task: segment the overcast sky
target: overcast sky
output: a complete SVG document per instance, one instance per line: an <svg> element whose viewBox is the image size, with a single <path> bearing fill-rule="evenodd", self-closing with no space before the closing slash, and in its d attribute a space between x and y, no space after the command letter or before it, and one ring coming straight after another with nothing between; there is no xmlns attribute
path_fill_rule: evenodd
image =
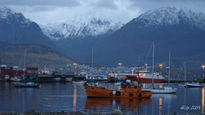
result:
<svg viewBox="0 0 205 115"><path fill-rule="evenodd" d="M28 18L41 24L53 23L54 22L69 21L73 20L76 18L84 20L91 17L97 17L101 18L110 19L114 21L120 21L125 23L132 19L136 17L141 13L148 10L157 8L162 7L170 6L190 8L194 10L201 11L201 12L205 11L205 0L0 0L0 6L3 6L8 7L12 9L17 12L21 12Z"/></svg>

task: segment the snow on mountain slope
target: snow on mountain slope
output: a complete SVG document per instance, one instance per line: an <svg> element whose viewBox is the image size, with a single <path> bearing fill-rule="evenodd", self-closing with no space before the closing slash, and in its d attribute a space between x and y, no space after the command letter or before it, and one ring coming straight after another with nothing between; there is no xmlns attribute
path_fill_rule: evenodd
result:
<svg viewBox="0 0 205 115"><path fill-rule="evenodd" d="M95 36L105 34L111 32L112 32L119 29L123 24L121 22L115 23L114 22L103 19L103 20L95 18L90 18L90 19L82 21L83 20L75 20L67 22L50 24L45 25L41 25L41 27L44 33L45 34L51 38L51 39L56 40L62 39L66 39L71 38L69 39L78 38L82 38L88 36Z"/></svg>
<svg viewBox="0 0 205 115"><path fill-rule="evenodd" d="M135 19L136 22L141 23L146 26L157 25L175 25L181 23L179 22L184 22L193 26L200 27L201 29L205 29L205 15L202 14L204 13L198 13L193 11L189 9L185 9L172 7L164 7L155 10L151 10L147 12L143 13L143 14L136 18Z"/></svg>
<svg viewBox="0 0 205 115"><path fill-rule="evenodd" d="M0 20L3 20L8 22L12 20L14 20L20 23L21 24L25 25L29 25L31 22L31 21L23 16L23 14L19 13L17 13L6 7L0 7Z"/></svg>

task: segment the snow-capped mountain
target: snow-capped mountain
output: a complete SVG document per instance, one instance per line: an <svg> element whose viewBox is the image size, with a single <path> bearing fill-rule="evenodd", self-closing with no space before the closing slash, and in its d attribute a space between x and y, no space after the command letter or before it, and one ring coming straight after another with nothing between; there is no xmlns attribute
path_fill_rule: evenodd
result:
<svg viewBox="0 0 205 115"><path fill-rule="evenodd" d="M28 20L30 19L25 18L23 14L21 13L17 13L6 7L0 7L0 41L6 42L14 44L38 44L42 45L53 46L53 44L51 40L46 36L43 34L39 26L35 22Z"/></svg>
<svg viewBox="0 0 205 115"><path fill-rule="evenodd" d="M28 19L24 17L22 13L17 13L6 7L0 7L0 20L2 21L3 20L8 22L12 20L15 21L19 22L20 24L27 25L31 24L31 21Z"/></svg>
<svg viewBox="0 0 205 115"><path fill-rule="evenodd" d="M90 18L86 20L81 20L79 19L71 21L64 22L51 24L43 25L41 25L41 27L44 33L52 39L57 40L62 39L66 39L81 38L89 36L95 36L104 34L118 30L123 24L120 22L115 23L109 20L109 21L104 19L94 18Z"/></svg>
<svg viewBox="0 0 205 115"><path fill-rule="evenodd" d="M176 25L182 23L186 23L196 27L200 27L201 29L205 29L205 15L202 13L197 13L189 9L184 8L168 7L165 7L154 10L151 10L145 13L134 19L137 23L140 23L144 25L142 26L152 26L161 25L161 26Z"/></svg>
<svg viewBox="0 0 205 115"><path fill-rule="evenodd" d="M149 50L153 41L155 41L156 47L156 61L161 62L167 62L168 52L171 50L173 53L173 58L174 62L180 63L186 61L192 62L197 60L205 58L204 52L205 48L204 44L205 42L205 15L202 13L185 9L176 8L170 7L165 8L161 8L148 11L135 18L113 33L109 37L109 39L104 40L99 44L95 46L98 48L94 48L97 50L95 54L96 55L95 60L97 63L106 64L116 64L120 60L125 64L131 65L135 62L143 60L142 63L146 63L144 61L150 62L149 57L146 57Z"/></svg>

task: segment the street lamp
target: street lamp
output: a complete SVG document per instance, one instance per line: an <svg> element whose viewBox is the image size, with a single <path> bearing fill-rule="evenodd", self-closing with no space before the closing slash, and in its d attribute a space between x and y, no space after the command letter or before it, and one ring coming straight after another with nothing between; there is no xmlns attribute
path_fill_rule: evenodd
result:
<svg viewBox="0 0 205 115"><path fill-rule="evenodd" d="M160 74L162 74L162 70L163 64L159 64L160 70Z"/></svg>
<svg viewBox="0 0 205 115"><path fill-rule="evenodd" d="M204 75L205 65L200 66L202 67L203 76L204 78Z"/></svg>

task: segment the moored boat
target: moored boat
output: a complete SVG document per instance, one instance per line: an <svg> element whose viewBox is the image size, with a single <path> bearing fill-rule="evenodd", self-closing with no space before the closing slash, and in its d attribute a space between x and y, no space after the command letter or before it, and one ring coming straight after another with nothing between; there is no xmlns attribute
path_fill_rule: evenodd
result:
<svg viewBox="0 0 205 115"><path fill-rule="evenodd" d="M138 75L128 75L127 78L128 79L132 81L136 81L150 83L152 82L152 78L155 83L161 83L165 81L165 78L157 72L153 73L153 74L148 71L140 71L136 74Z"/></svg>
<svg viewBox="0 0 205 115"><path fill-rule="evenodd" d="M86 83L85 82L84 86L86 93L87 97L96 97L113 98L148 98L152 96L152 92L150 91L141 91L141 85L128 84L128 83L121 84L121 89L119 90L105 89L107 88L94 86L89 85Z"/></svg>
<svg viewBox="0 0 205 115"><path fill-rule="evenodd" d="M145 68L142 70L138 70L135 74L134 72L130 73L118 73L116 74L117 78L124 78L128 80L141 82L146 83L151 83L152 81L152 80L156 83L161 83L165 81L164 75L163 77L160 73L159 75L159 72L152 72L148 71L148 66L149 65L145 64Z"/></svg>
<svg viewBox="0 0 205 115"><path fill-rule="evenodd" d="M185 87L202 87L204 86L197 82L193 82L191 83L187 83L186 82Z"/></svg>
<svg viewBox="0 0 205 115"><path fill-rule="evenodd" d="M142 89L142 91L152 91L153 94L175 94L176 93L176 89L171 87L163 87L165 88L160 88L146 89Z"/></svg>
<svg viewBox="0 0 205 115"><path fill-rule="evenodd" d="M40 85L36 83L32 82L28 82L26 83L15 83L14 86L15 87L30 88L38 88Z"/></svg>
<svg viewBox="0 0 205 115"><path fill-rule="evenodd" d="M72 81L72 83L77 84L83 84L87 81Z"/></svg>

